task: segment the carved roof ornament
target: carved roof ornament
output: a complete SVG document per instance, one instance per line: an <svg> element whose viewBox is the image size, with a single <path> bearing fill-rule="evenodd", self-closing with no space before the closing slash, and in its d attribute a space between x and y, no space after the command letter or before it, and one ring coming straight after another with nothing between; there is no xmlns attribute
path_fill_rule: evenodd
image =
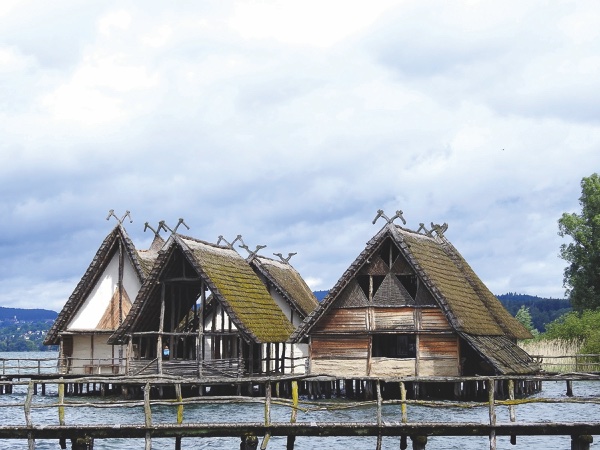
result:
<svg viewBox="0 0 600 450"><path fill-rule="evenodd" d="M432 223L431 221L431 232L428 234L432 235L430 233L435 231L438 236L443 237L448 228L448 224L446 223L445 223L441 225Z"/></svg>
<svg viewBox="0 0 600 450"><path fill-rule="evenodd" d="M245 259L249 262L252 261L256 256L258 252L259 251L264 248L266 248L266 245L257 245L255 250L253 251L252 252L246 244L241 244L243 245L239 245L239 247L245 249L249 254L247 258Z"/></svg>
<svg viewBox="0 0 600 450"><path fill-rule="evenodd" d="M234 240L230 243L221 235L218 236L217 245L220 245L221 242L224 242L229 249L235 250L234 245L237 241L239 241L243 244L245 245L242 239L242 235L238 234Z"/></svg>
<svg viewBox="0 0 600 450"><path fill-rule="evenodd" d="M117 220L120 225L122 225L124 220L128 217L130 222L130 223L134 223L130 215L130 211L128 209L120 220L115 214L113 209L110 209L108 215L106 219L107 221L112 217L113 217Z"/></svg>
<svg viewBox="0 0 600 450"><path fill-rule="evenodd" d="M380 217L383 217L387 222L387 224L392 224L397 218L401 219L404 225L406 225L406 221L403 217L403 211L399 210L397 210L395 215L393 217L389 218L387 217L383 211L383 210L379 209L377 212L377 216L375 218L372 222L374 225Z"/></svg>
<svg viewBox="0 0 600 450"><path fill-rule="evenodd" d="M165 231L170 231L172 235L176 233L179 227L179 226L183 224L189 231L190 227L185 223L183 218L179 218L178 222L174 229L172 229L167 225L166 224L164 220L159 221L158 231L160 232L161 229Z"/></svg>
<svg viewBox="0 0 600 450"><path fill-rule="evenodd" d="M297 254L296 252L291 252L293 253L288 253L288 257L286 258L285 259L281 253L273 253L273 255L278 256L283 263L289 265L289 260L290 262L291 257Z"/></svg>
<svg viewBox="0 0 600 450"><path fill-rule="evenodd" d="M150 226L150 225L147 221L144 225L144 234L148 228L150 228L156 237L160 237L160 229L161 231L160 224L159 223L158 230L156 230Z"/></svg>
<svg viewBox="0 0 600 450"><path fill-rule="evenodd" d="M419 226L420 224L419 230L418 228L417 233L420 233L421 231L425 231L424 232L427 236L431 236L431 231L426 228L424 223L420 223Z"/></svg>

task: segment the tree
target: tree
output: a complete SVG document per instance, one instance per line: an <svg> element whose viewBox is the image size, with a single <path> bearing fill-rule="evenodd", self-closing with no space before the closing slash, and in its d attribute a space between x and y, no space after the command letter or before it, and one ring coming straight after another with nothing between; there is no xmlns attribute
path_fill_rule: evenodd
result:
<svg viewBox="0 0 600 450"><path fill-rule="evenodd" d="M564 270L563 285L574 309L578 311L600 307L600 176L595 173L588 177L584 177L581 182L582 194L579 200L582 209L581 214L571 213L564 213L558 222L559 226L559 233L561 237L570 236L573 242L567 244L562 244L560 248L560 256L570 264Z"/></svg>
<svg viewBox="0 0 600 450"><path fill-rule="evenodd" d="M533 336L537 336L539 334L538 330L534 328L529 308L522 305L515 315L515 317L525 328L531 332Z"/></svg>
<svg viewBox="0 0 600 450"><path fill-rule="evenodd" d="M595 311L588 310L578 313L574 311L566 314L546 326L547 330L544 337L550 339L561 339L567 341L578 342L582 344L581 352L584 353L596 354L600 353L600 331L597 324L600 323L600 309Z"/></svg>

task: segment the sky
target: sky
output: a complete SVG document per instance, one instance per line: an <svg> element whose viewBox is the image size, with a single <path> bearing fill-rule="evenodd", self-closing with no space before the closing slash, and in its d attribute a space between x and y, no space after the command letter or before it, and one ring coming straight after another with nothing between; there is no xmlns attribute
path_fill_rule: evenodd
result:
<svg viewBox="0 0 600 450"><path fill-rule="evenodd" d="M250 248L267 245L259 254L298 252L290 261L314 290L330 289L385 221L372 222L380 208L389 216L402 209L408 228L416 230L420 224L448 223L446 235L494 294L517 293L562 299L564 261L558 257L560 245L569 241L558 236L557 221L564 212L580 212L581 179L600 169L600 3L594 0L540 2L531 0L503 1L270 1L52 1L2 0L0 10L0 306L61 310L101 243L117 222L107 214L111 208L120 219L129 210L124 226L138 248L148 248L154 233L143 230L146 222L155 228L161 219L173 228L181 217L190 228L185 234L213 243L222 235L231 242L240 233Z"/></svg>

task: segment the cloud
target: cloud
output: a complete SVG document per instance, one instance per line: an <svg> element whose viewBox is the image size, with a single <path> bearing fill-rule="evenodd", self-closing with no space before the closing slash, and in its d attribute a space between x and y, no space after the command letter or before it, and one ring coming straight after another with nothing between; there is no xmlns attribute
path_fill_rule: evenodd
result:
<svg viewBox="0 0 600 450"><path fill-rule="evenodd" d="M121 215L129 209L135 222L126 226L137 246L149 245L151 235L143 233L143 224L185 218L192 236L214 242L220 234L230 239L241 233L249 245L267 244L264 254L298 252L292 262L315 290L331 287L381 225L370 224L377 210L403 210L410 229L429 222L450 223L447 235L496 294L507 291L561 297L563 261L557 258L560 241L555 223L562 212L578 210L579 182L600 164L600 130L597 119L598 64L595 20L600 10L594 2L566 2L540 7L535 1L493 5L483 2L405 2L349 3L229 2L172 5L162 2L93 2L83 8L76 2L62 0L51 7L21 1L0 7L0 82L6 95L0 100L1 260L2 306L14 306L29 290L56 305L65 301L113 224L105 221L109 208Z"/></svg>

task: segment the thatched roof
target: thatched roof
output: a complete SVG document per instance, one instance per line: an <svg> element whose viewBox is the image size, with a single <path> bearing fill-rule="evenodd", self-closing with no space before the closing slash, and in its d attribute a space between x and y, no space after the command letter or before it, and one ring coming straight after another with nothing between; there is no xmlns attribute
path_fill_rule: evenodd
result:
<svg viewBox="0 0 600 450"><path fill-rule="evenodd" d="M212 244L189 237L174 234L165 248L160 254L148 278L142 287L126 320L110 339L110 343L123 343L127 334L136 331L141 331L142 326L153 326L150 322L144 321L143 316L158 316L157 309L160 303L159 286L162 274L169 270L169 262L174 254L182 255L208 287L212 294L213 301L218 301L227 312L231 320L247 339L256 342L284 342L288 339L294 328L279 308L247 261L231 248Z"/></svg>
<svg viewBox="0 0 600 450"><path fill-rule="evenodd" d="M251 266L259 273L266 278L269 282L302 317L309 315L318 305L318 301L302 277L289 262L283 262L260 256L256 256L250 262Z"/></svg>
<svg viewBox="0 0 600 450"><path fill-rule="evenodd" d="M127 257L131 263L140 282L143 282L147 274L145 267L151 266L152 262L156 257L157 253L153 251L144 252L144 256L140 256L133 243L121 224L117 224L113 230L108 234L100 246L88 268L67 301L44 340L44 345L59 345L59 332L64 331L83 305L87 297L94 288L106 267L110 262L115 253L119 251L119 242L121 243ZM98 330L105 328L107 320L102 319Z"/></svg>
<svg viewBox="0 0 600 450"><path fill-rule="evenodd" d="M388 224L367 243L366 247L346 271L321 304L306 320L302 326L293 334L292 339L298 340L308 335L312 328L331 306L342 291L354 278L360 269L387 238L391 239L444 312L450 324L456 331L476 336L506 336L511 339L525 339L533 336L513 317L505 310L499 301L486 287L460 254L442 234L422 234L392 224Z"/></svg>

